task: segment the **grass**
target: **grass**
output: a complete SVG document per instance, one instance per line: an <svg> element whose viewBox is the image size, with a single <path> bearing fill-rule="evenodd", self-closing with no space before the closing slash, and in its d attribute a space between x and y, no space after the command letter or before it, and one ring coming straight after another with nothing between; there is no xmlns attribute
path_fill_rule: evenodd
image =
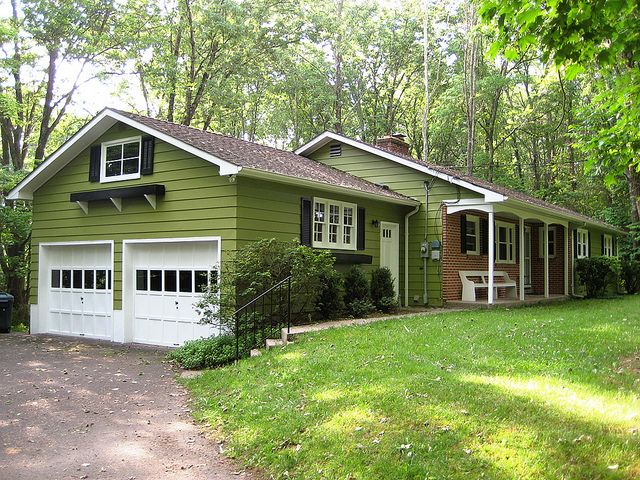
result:
<svg viewBox="0 0 640 480"><path fill-rule="evenodd" d="M385 321L365 326L330 330L297 338L296 343L231 366L210 371L184 382L193 394L195 417L212 426L225 440L226 453L277 478L314 479L625 479L640 478L640 382L636 355L640 350L640 296L609 300L575 301L552 306L450 313Z"/></svg>

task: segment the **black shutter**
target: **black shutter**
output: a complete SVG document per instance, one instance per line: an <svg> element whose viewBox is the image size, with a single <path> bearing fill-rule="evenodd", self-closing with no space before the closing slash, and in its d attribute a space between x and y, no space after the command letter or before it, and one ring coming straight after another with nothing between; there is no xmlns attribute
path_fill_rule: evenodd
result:
<svg viewBox="0 0 640 480"><path fill-rule="evenodd" d="M300 242L302 245L311 246L312 244L312 200L309 198L301 198L301 210L300 233Z"/></svg>
<svg viewBox="0 0 640 480"><path fill-rule="evenodd" d="M577 258L578 254L578 246L577 229L574 229L573 232L573 258Z"/></svg>
<svg viewBox="0 0 640 480"><path fill-rule="evenodd" d="M515 245L515 261L519 263L520 244L519 229L519 225L515 224L515 240L514 238Z"/></svg>
<svg viewBox="0 0 640 480"><path fill-rule="evenodd" d="M481 218L480 220L480 224L481 242L480 240L481 248L481 255L488 255L488 241L489 225L487 219Z"/></svg>
<svg viewBox="0 0 640 480"><path fill-rule="evenodd" d="M460 231L461 249L461 253L465 253L467 252L466 243L466 234L467 230L466 223L466 215L461 215L460 218ZM477 235L480 232L476 232Z"/></svg>
<svg viewBox="0 0 640 480"><path fill-rule="evenodd" d="M601 256L604 256L605 250L604 252L605 248L604 234L601 234Z"/></svg>
<svg viewBox="0 0 640 480"><path fill-rule="evenodd" d="M591 257L591 233L589 230L588 235L587 251L586 255L587 257Z"/></svg>
<svg viewBox="0 0 640 480"><path fill-rule="evenodd" d="M617 237L613 236L612 237L612 256L617 256Z"/></svg>
<svg viewBox="0 0 640 480"><path fill-rule="evenodd" d="M154 137L143 137L142 140L141 165L141 175L149 175L153 173L154 153Z"/></svg>
<svg viewBox="0 0 640 480"><path fill-rule="evenodd" d="M365 250L365 209L361 207L358 207L357 214L357 250Z"/></svg>
<svg viewBox="0 0 640 480"><path fill-rule="evenodd" d="M89 182L100 182L101 151L101 145L93 145L90 150L89 175Z"/></svg>

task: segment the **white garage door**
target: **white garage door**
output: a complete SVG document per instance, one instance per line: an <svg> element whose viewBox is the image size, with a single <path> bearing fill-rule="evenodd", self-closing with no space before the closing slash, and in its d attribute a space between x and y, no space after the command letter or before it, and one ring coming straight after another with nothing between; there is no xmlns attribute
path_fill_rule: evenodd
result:
<svg viewBox="0 0 640 480"><path fill-rule="evenodd" d="M83 336L104 339L112 339L113 333L112 313L113 309L111 257L111 246L107 244L100 245L72 245L47 247L46 260L48 268L48 308L47 331L59 334Z"/></svg>
<svg viewBox="0 0 640 480"><path fill-rule="evenodd" d="M167 242L132 245L133 283L135 288L134 301L134 318L133 341L155 345L178 346L188 340L214 335L217 331L212 326L199 324L200 318L194 306L209 283L217 281L216 275L218 247L215 241L199 242Z"/></svg>

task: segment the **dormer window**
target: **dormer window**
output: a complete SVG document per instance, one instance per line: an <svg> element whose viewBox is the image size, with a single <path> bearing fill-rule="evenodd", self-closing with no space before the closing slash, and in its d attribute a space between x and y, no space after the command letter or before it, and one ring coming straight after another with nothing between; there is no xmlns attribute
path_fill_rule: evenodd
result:
<svg viewBox="0 0 640 480"><path fill-rule="evenodd" d="M100 182L107 182L134 179L140 178L141 140L140 136L101 143L101 169Z"/></svg>

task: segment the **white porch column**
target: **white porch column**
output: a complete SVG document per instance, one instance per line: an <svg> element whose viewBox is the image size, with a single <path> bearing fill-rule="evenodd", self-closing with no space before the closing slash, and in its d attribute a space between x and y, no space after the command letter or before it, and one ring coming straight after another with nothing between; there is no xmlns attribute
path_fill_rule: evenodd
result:
<svg viewBox="0 0 640 480"><path fill-rule="evenodd" d="M543 241L544 263L544 297L547 298L549 297L549 269L548 240L549 224L545 222L544 225Z"/></svg>
<svg viewBox="0 0 640 480"><path fill-rule="evenodd" d="M524 268L525 246L525 227L524 218L520 217L519 229L520 233L518 241L519 241L519 250L520 254L519 259L519 297L520 301L524 301L525 297L524 283L524 277L525 273Z"/></svg>
<svg viewBox="0 0 640 480"><path fill-rule="evenodd" d="M494 216L493 210L488 212L488 264L488 304L494 304L494 282L495 244L494 237L495 233Z"/></svg>
<svg viewBox="0 0 640 480"><path fill-rule="evenodd" d="M564 225L564 295L567 296L569 295L569 287L568 274L569 270L568 266L569 256L569 251L571 244L569 240L569 230L568 225Z"/></svg>

